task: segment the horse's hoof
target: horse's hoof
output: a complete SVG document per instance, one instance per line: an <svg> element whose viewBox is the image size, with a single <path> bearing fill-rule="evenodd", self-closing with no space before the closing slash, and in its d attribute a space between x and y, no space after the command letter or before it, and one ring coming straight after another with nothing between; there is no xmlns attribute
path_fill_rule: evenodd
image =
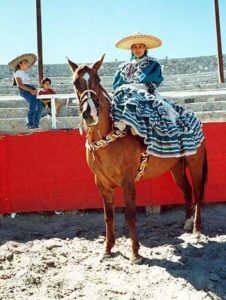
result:
<svg viewBox="0 0 226 300"><path fill-rule="evenodd" d="M103 255L103 259L111 258L112 257L112 253L110 252L104 252Z"/></svg>
<svg viewBox="0 0 226 300"><path fill-rule="evenodd" d="M184 230L187 231L191 231L192 229L192 227L194 219L192 216L191 218L187 219L184 226Z"/></svg>
<svg viewBox="0 0 226 300"><path fill-rule="evenodd" d="M197 236L200 236L201 234L201 230L193 229L192 233Z"/></svg>
<svg viewBox="0 0 226 300"><path fill-rule="evenodd" d="M143 257L139 255L137 256L132 256L131 260L130 260L132 264L141 264L143 260Z"/></svg>

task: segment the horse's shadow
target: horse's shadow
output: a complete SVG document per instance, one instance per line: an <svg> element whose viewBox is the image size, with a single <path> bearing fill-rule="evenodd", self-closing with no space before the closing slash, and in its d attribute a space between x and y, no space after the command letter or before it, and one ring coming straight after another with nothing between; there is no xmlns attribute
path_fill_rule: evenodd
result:
<svg viewBox="0 0 226 300"><path fill-rule="evenodd" d="M4 218L0 218L0 240L1 244L10 241L26 242L30 241L55 238L64 239L79 237L92 241L101 236L105 236L105 227L103 211L100 208L99 212L91 210L80 211L76 213L71 213L63 212L58 215L53 212L29 213L19 213L13 220L8 214ZM169 229L169 226L176 226L178 230L176 234L180 234L183 224L181 220L168 220L168 222L164 222L164 216L151 216L146 218L144 214L144 208L138 208L137 216L138 216L137 228L141 241L144 236L144 232L147 238L145 242L147 247L148 246L152 247L161 244L158 236L155 232L160 231L165 231ZM124 212L123 208L118 210L117 208L115 224L116 238L119 238L123 236L129 237L128 227L125 221ZM185 214L183 211L181 215ZM173 237L177 238L174 234Z"/></svg>
<svg viewBox="0 0 226 300"><path fill-rule="evenodd" d="M184 226L185 214L184 210L179 207L178 209L173 208L171 211L167 211L167 216L162 215L154 216L150 216L145 219L138 214L138 226L139 238L141 245L148 249L149 255L144 256L142 264L151 267L156 266L164 269L172 276L176 279L181 278L192 285L198 291L203 291L210 294L210 298L213 297L213 294L221 299L226 299L226 267L223 262L226 261L226 244L225 240L226 232L226 226L220 206L208 205L212 212L210 216L208 209L203 211L203 226L202 235L194 235L190 233L185 234ZM155 254L162 245L169 249L173 249L172 253L175 259L163 258L162 253L159 257ZM127 226L125 225L118 230L119 236L125 235L129 237ZM121 255L125 260L130 258L118 251L115 256Z"/></svg>
<svg viewBox="0 0 226 300"><path fill-rule="evenodd" d="M226 260L226 241L225 243L226 228L223 228L219 234L218 230L210 232L211 234L204 230L202 235L185 234L186 236L191 238L192 242L186 242L183 239L183 228L177 228L178 234L171 235L171 229L167 231L165 227L161 226L160 230L165 231L165 237L156 240L148 238L146 234L140 234L140 241L141 245L148 249L148 255L143 255L141 246L141 253L143 257L142 265L146 265L150 268L156 266L163 269L176 279L183 279L194 287L198 291L203 291L206 293L210 294L210 299L226 299L226 266L224 263ZM173 249L168 258L165 258L161 250L158 250L162 245L169 249ZM129 257L119 251L114 253L114 256L121 256L128 261ZM215 237L222 238L222 241L214 241ZM203 243L203 239L208 238ZM210 242L210 237L214 238Z"/></svg>
<svg viewBox="0 0 226 300"><path fill-rule="evenodd" d="M184 210L180 208L167 212L167 216L163 215L145 217L142 211L138 212L138 217L137 228L141 245L143 245L148 253L142 262L149 267L157 266L164 269L175 278L183 278L193 286L197 290L203 290L206 292L212 292L223 300L226 293L226 267L222 263L222 257L226 262L226 244L223 240L223 235L226 235L226 227L219 218L219 224L214 226L209 223L209 215L204 216L203 220L204 236L213 237L211 241L205 241L197 239L197 243L191 243L187 242L185 247L183 238ZM10 241L17 241L23 243L29 241L55 238L62 239L71 239L78 237L93 241L105 235L105 230L103 213L89 212L81 213L77 215L73 214L63 214L57 215L49 213L37 214L21 214L16 218L12 220L9 216L0 219L0 245ZM127 226L124 220L124 214L121 212L117 212L116 219L116 237L120 238L124 236L128 236ZM156 249L163 245L173 248L174 260L156 255ZM122 255L125 260L129 258L118 251L116 246L114 256ZM222 235L222 243L213 239ZM102 250L100 244L100 254ZM194 237L191 233L190 237Z"/></svg>
<svg viewBox="0 0 226 300"><path fill-rule="evenodd" d="M226 299L226 269L225 264L221 263L226 260L226 243L222 243L214 241L210 241L207 243L198 243L199 247L189 244L186 248L177 247L174 254L178 256L178 261L167 260L169 259L156 258L152 259L144 258L142 264L147 265L150 267L157 266L164 269L175 278L177 279L181 278L192 285L197 291L203 291L207 293L211 292L210 299L215 299L214 297L218 296L221 299Z"/></svg>
<svg viewBox="0 0 226 300"><path fill-rule="evenodd" d="M175 221L175 213L174 209L169 213L166 221L163 215L161 223L161 216L150 216L150 227L147 221L146 227L148 232L144 232L144 223L139 225L140 239L140 243L147 248L150 254L144 257L143 264L150 267L157 266L164 269L175 278L183 278L188 282L198 291L204 291L208 293L212 292L221 299L226 299L226 267L224 263L226 260L226 228L225 217L221 208L221 204L217 205L211 205L207 206L207 210L203 209L203 226L202 235L185 234L183 227L184 223L184 214L183 210L177 211L177 217ZM170 255L163 257L162 252L158 259L158 247L165 245L170 251ZM158 232L163 233L158 238ZM210 297L212 299L213 293Z"/></svg>
<svg viewBox="0 0 226 300"><path fill-rule="evenodd" d="M98 211L81 211L77 213L62 213L57 215L53 212L31 213L20 213L15 219L11 219L9 215L0 219L0 238L1 244L10 240L14 241L25 242L40 239L48 239L55 238L64 239L78 237L84 238L88 240L93 240L101 236L105 236L105 228L103 210ZM174 245L180 242L178 238L184 231L183 227L185 219L185 214L184 207L174 207L168 210L166 214L156 216L152 215L146 217L144 213L144 208L138 209L137 218L137 230L139 235L139 239L142 244L150 248L168 244ZM123 209L117 209L115 223L116 239L124 236L129 237L128 228L124 218ZM224 226L218 216L219 222L219 226L211 227L209 216L206 216L206 221L204 217L203 233L209 235L226 234L226 226Z"/></svg>

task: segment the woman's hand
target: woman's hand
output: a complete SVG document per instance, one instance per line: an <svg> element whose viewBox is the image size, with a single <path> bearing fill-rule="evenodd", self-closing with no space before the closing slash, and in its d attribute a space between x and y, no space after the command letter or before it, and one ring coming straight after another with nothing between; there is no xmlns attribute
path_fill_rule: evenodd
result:
<svg viewBox="0 0 226 300"><path fill-rule="evenodd" d="M31 90L30 93L35 96L36 94L37 96L37 90Z"/></svg>

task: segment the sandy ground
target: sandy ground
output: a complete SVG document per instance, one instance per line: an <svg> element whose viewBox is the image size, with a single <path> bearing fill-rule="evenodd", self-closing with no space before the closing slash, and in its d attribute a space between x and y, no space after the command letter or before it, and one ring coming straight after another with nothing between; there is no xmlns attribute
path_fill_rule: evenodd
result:
<svg viewBox="0 0 226 300"><path fill-rule="evenodd" d="M7 216L0 218L0 300L25 299L85 299L90 300L121 299L125 300L140 299L162 299L200 300L205 299L226 299L226 204L205 205L202 215L203 219L203 233L199 236L183 232L184 214L184 207L170 207L161 215L147 216L140 208L138 214L138 229L141 245L140 253L144 258L142 265L132 265L129 260L131 254L130 243L122 212L118 211L116 217L116 225L117 241L114 251L114 257L102 260L101 255L104 245L104 236L105 232L102 212L81 212L77 214L64 213L59 215L48 213L19 214L14 220Z"/></svg>

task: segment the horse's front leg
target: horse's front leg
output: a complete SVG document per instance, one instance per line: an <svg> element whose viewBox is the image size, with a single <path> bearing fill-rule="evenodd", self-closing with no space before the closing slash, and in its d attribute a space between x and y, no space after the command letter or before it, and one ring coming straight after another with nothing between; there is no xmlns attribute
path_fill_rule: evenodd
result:
<svg viewBox="0 0 226 300"><path fill-rule="evenodd" d="M104 212L106 231L106 243L104 251L104 257L110 257L112 254L111 250L115 244L114 220L114 213L115 209L114 204L114 188L108 186L107 188L96 176L96 184L103 200L104 204Z"/></svg>
<svg viewBox="0 0 226 300"><path fill-rule="evenodd" d="M125 204L125 218L128 224L130 234L132 243L132 255L131 262L136 264L141 262L142 261L142 257L140 256L138 252L140 247L136 230L136 195L135 186L133 182L128 182L126 181L122 186Z"/></svg>

